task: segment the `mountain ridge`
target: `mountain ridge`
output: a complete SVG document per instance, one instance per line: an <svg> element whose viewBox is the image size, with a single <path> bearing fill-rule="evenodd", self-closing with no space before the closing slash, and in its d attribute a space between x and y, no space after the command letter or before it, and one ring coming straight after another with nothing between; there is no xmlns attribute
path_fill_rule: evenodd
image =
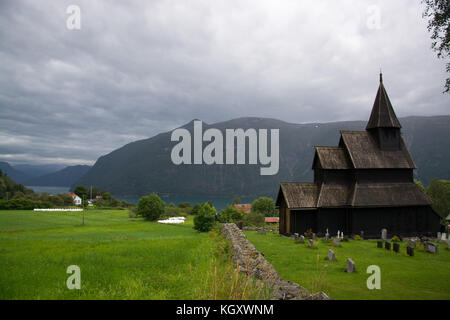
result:
<svg viewBox="0 0 450 320"><path fill-rule="evenodd" d="M34 186L54 186L69 187L77 180L89 170L92 166L84 165L75 165L73 166L68 166L58 171L46 174L27 180L27 185Z"/></svg>
<svg viewBox="0 0 450 320"><path fill-rule="evenodd" d="M312 181L312 165L314 146L336 146L340 137L339 130L364 130L367 121L342 121L336 122L295 124L276 119L257 117L245 117L209 124L203 122L203 131L209 128L218 128L222 133L228 128L280 129L280 170L276 176L259 176L260 165L174 165L169 157L173 146L179 142L170 142L170 135L173 130L161 133L152 137L131 142L99 158L91 169L72 185L96 185L118 196L139 196L154 192L176 196L218 196L229 197L235 195L246 196L275 195L279 181ZM450 143L447 138L450 134L450 115L425 117L415 116L401 118L403 137L418 167L414 175L426 184L434 177L450 179ZM192 133L193 120L178 128L186 128Z"/></svg>
<svg viewBox="0 0 450 320"><path fill-rule="evenodd" d="M16 182L23 185L34 186L54 186L69 187L77 180L89 170L92 166L84 165L66 166L61 169L44 174L42 173L61 166L62 165L23 165L13 166L6 162L0 162L0 169ZM28 170L25 173L15 168L18 167L24 167ZM36 168L40 171L31 172L32 168Z"/></svg>

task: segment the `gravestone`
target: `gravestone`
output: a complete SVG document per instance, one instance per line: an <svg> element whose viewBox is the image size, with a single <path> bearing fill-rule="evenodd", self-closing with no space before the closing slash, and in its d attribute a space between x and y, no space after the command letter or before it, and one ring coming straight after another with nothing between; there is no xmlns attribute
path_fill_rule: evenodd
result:
<svg viewBox="0 0 450 320"><path fill-rule="evenodd" d="M437 239L441 239L441 232L438 232L437 235Z"/></svg>
<svg viewBox="0 0 450 320"><path fill-rule="evenodd" d="M385 249L387 250L391 250L391 243L389 241L385 241Z"/></svg>
<svg viewBox="0 0 450 320"><path fill-rule="evenodd" d="M393 251L397 253L399 253L400 249L400 244L398 243L394 243L393 246Z"/></svg>
<svg viewBox="0 0 450 320"><path fill-rule="evenodd" d="M300 235L299 239L297 241L301 243L304 243L305 241L305 237L302 235Z"/></svg>
<svg viewBox="0 0 450 320"><path fill-rule="evenodd" d="M312 239L316 239L316 233L312 233Z"/></svg>
<svg viewBox="0 0 450 320"><path fill-rule="evenodd" d="M341 246L340 241L337 237L336 239L333 239L333 246L340 247Z"/></svg>
<svg viewBox="0 0 450 320"><path fill-rule="evenodd" d="M410 256L414 256L414 248L408 246L407 249L407 255Z"/></svg>
<svg viewBox="0 0 450 320"><path fill-rule="evenodd" d="M377 243L377 248L383 248L383 241L382 240L378 240Z"/></svg>
<svg viewBox="0 0 450 320"><path fill-rule="evenodd" d="M309 245L308 243L309 248L313 248L313 240L311 239L309 239Z"/></svg>
<svg viewBox="0 0 450 320"><path fill-rule="evenodd" d="M299 234L298 233L294 233L294 240L298 240L299 238Z"/></svg>
<svg viewBox="0 0 450 320"><path fill-rule="evenodd" d="M348 258L347 261L347 265L346 272L348 273L352 273L354 272L356 268L355 269L355 264L352 259Z"/></svg>
<svg viewBox="0 0 450 320"><path fill-rule="evenodd" d="M440 240L444 242L448 241L447 240L447 234L446 233L442 233L441 238Z"/></svg>
<svg viewBox="0 0 450 320"><path fill-rule="evenodd" d="M328 231L325 235L325 241L329 241L329 236Z"/></svg>
<svg viewBox="0 0 450 320"><path fill-rule="evenodd" d="M328 251L328 260L332 261L336 260L334 251L330 249Z"/></svg>
<svg viewBox="0 0 450 320"><path fill-rule="evenodd" d="M361 239L364 239L364 231L361 231L360 234Z"/></svg>
<svg viewBox="0 0 450 320"><path fill-rule="evenodd" d="M430 253L437 254L438 252L438 246L435 244L430 242L426 242L425 245L425 250Z"/></svg>
<svg viewBox="0 0 450 320"><path fill-rule="evenodd" d="M340 231L338 229L337 234L337 239L339 239L340 235Z"/></svg>
<svg viewBox="0 0 450 320"><path fill-rule="evenodd" d="M408 241L407 246L414 249L416 246L416 241L412 239L411 239L409 240Z"/></svg>
<svg viewBox="0 0 450 320"><path fill-rule="evenodd" d="M387 229L382 229L381 234L381 236L382 240L386 240L387 238Z"/></svg>

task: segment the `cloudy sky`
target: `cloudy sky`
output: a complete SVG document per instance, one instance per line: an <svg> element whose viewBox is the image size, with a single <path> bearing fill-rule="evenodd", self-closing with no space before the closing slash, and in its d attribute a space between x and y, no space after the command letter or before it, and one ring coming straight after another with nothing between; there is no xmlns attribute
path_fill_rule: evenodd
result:
<svg viewBox="0 0 450 320"><path fill-rule="evenodd" d="M368 119L378 85L378 74L381 66L385 85L398 116L450 114L450 95L442 94L445 77L445 61L439 60L430 48L431 42L422 13L424 6L411 0L381 1L268 1L262 0L148 1L43 1L2 0L0 6L0 160L12 163L35 163L93 164L98 157L134 140L146 138L182 125L195 118L211 123L246 116L270 117L296 123ZM80 7L81 29L67 29L67 20L73 16L65 10L71 5Z"/></svg>

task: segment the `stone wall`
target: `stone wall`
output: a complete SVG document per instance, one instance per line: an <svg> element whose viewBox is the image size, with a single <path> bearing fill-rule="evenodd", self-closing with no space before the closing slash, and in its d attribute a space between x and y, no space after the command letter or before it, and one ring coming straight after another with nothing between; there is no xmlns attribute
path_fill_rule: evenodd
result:
<svg viewBox="0 0 450 320"><path fill-rule="evenodd" d="M314 294L310 294L308 290L295 283L282 279L274 268L253 245L248 240L241 230L233 223L227 223L223 225L222 234L232 242L232 258L237 267L243 272L263 281L274 289L273 295L273 299L282 300L329 300L329 298L325 293L321 292Z"/></svg>

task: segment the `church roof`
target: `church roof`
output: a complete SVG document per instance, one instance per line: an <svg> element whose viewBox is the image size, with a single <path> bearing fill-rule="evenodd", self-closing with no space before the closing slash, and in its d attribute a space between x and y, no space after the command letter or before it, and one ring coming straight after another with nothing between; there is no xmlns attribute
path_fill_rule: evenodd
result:
<svg viewBox="0 0 450 320"><path fill-rule="evenodd" d="M317 206L318 188L316 184L312 183L283 182L280 185L280 191L277 198L276 204L278 207L281 203L281 195L283 195L289 209L315 209Z"/></svg>
<svg viewBox="0 0 450 320"><path fill-rule="evenodd" d="M368 184L359 184L355 183L351 197L351 201L349 204L353 207L372 207L383 206L381 207L390 206L388 207L397 206L412 206L431 205L431 202L421 189L414 183L390 183Z"/></svg>
<svg viewBox="0 0 450 320"><path fill-rule="evenodd" d="M325 147L315 146L315 156L314 158L316 162L318 158L321 168L326 169L348 169L352 168L352 164L349 162L348 157L344 149L339 147Z"/></svg>
<svg viewBox="0 0 450 320"><path fill-rule="evenodd" d="M349 199L352 192L351 184L322 184L320 188L320 192L318 196L317 207L336 207L347 206L349 203Z"/></svg>
<svg viewBox="0 0 450 320"><path fill-rule="evenodd" d="M415 164L401 137L401 146L400 150L382 150L378 147L377 143L371 134L366 131L340 131L342 141L349 154L353 168L358 169L376 169L380 168L387 169L412 169L416 168Z"/></svg>
<svg viewBox="0 0 450 320"><path fill-rule="evenodd" d="M396 116L382 81L382 74L380 74L380 82L376 97L373 106L369 121L367 125L366 130L382 127L387 128L391 127L394 128L401 128L400 123Z"/></svg>
<svg viewBox="0 0 450 320"><path fill-rule="evenodd" d="M292 210L345 207L386 207L409 206L421 206L432 205L429 199L415 183L370 183L364 184L354 183L346 185L344 184L322 184L320 187L312 183L298 183L290 182L288 183L281 183L276 205L280 206L282 195L284 198L288 208Z"/></svg>

